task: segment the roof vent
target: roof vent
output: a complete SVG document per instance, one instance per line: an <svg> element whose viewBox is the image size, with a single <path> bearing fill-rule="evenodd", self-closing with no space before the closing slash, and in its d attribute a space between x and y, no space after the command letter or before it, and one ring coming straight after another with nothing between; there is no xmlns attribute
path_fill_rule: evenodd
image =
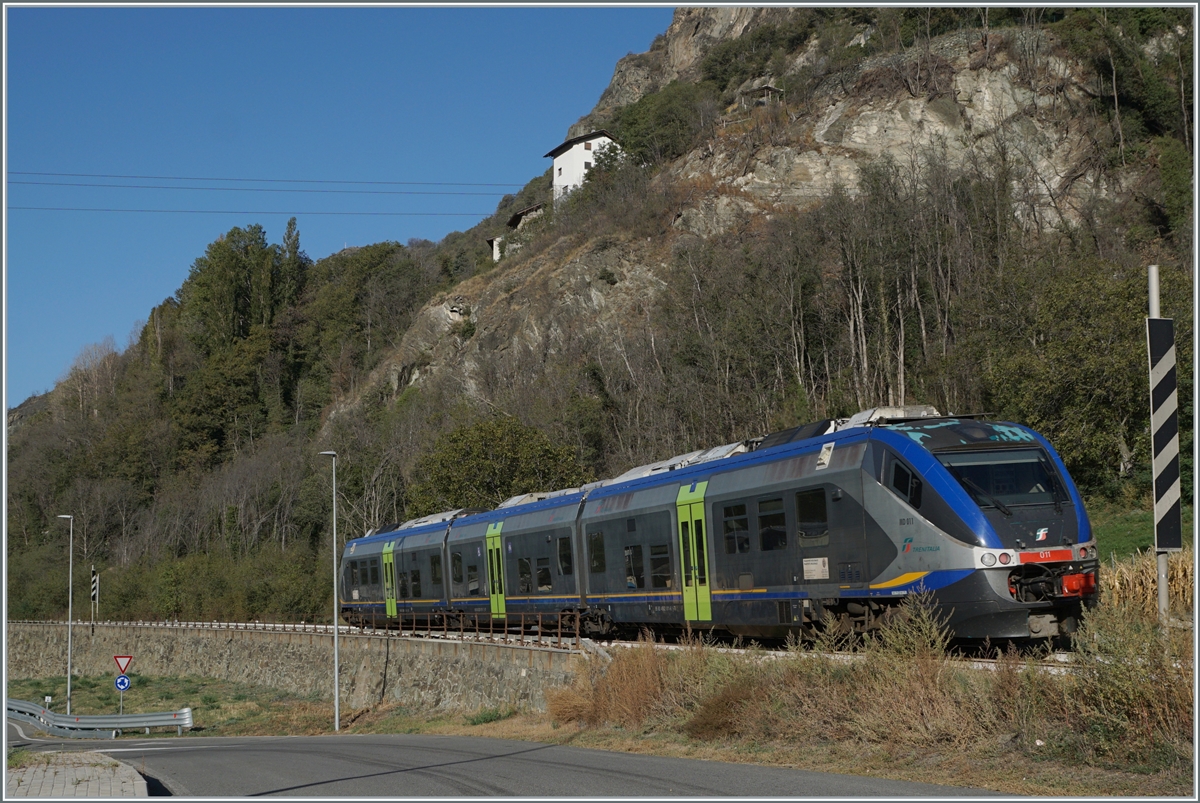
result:
<svg viewBox="0 0 1200 803"><path fill-rule="evenodd" d="M915 419L931 417L942 417L935 407L927 405L910 405L906 406L894 406L873 408L861 411L846 419L841 419L836 422L836 430L840 431L844 429L878 423L885 423L889 421Z"/></svg>

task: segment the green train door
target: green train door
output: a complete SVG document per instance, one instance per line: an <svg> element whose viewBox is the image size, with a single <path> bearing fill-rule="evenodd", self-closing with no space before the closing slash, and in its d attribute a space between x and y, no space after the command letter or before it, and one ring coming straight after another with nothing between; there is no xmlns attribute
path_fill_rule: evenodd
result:
<svg viewBox="0 0 1200 803"><path fill-rule="evenodd" d="M493 619L504 619L506 614L503 577L503 566L504 562L501 541L501 533L503 522L496 522L489 525L486 534L486 539L488 555L488 581L489 585L491 614Z"/></svg>
<svg viewBox="0 0 1200 803"><path fill-rule="evenodd" d="M682 588L686 621L712 621L708 558L706 546L704 496L707 485L706 481L680 487L677 498L677 509L679 525L679 552L683 583Z"/></svg>
<svg viewBox="0 0 1200 803"><path fill-rule="evenodd" d="M397 607L395 591L394 549L395 540L385 543L382 554L385 595L385 608L387 617L397 617Z"/></svg>

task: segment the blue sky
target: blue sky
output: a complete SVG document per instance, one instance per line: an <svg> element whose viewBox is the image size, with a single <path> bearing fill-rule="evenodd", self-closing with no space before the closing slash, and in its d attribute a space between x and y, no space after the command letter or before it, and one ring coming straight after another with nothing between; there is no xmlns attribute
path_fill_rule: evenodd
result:
<svg viewBox="0 0 1200 803"><path fill-rule="evenodd" d="M55 385L84 347L112 335L119 350L152 307L175 292L207 245L233 226L263 225L271 242L280 242L288 216L297 216L302 248L316 260L349 245L419 237L437 241L450 231L465 230L493 211L502 193L514 191L550 166L544 154L564 139L568 127L595 105L620 56L646 50L671 21L672 8L6 8L5 393L8 408ZM484 195L389 195L245 191L249 189L337 189L477 193ZM19 207L227 210L235 214L184 214L26 210ZM378 182L437 182L445 186L214 182L217 178ZM241 188L237 191L71 187L17 182ZM470 214L401 216L313 215L335 211ZM100 175L197 178L202 180L104 178Z"/></svg>

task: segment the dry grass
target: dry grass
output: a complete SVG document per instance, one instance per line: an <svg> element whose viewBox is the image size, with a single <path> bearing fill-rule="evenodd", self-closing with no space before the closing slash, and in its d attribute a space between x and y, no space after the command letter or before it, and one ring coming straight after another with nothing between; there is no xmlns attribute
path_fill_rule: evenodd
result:
<svg viewBox="0 0 1200 803"><path fill-rule="evenodd" d="M828 654L829 643L770 660L755 651L740 654L717 651L695 639L682 650L657 650L647 638L635 648L618 652L606 667L597 661L570 687L548 694L550 720L599 731L610 727L651 737L712 744L726 750L766 750L794 756L825 748L940 757L940 772L958 772L951 767L1007 756L1009 761L1046 760L1125 773L1155 772L1175 779L1190 778L1193 662L1186 638L1170 639L1139 606L1107 604L1088 614L1079 635L1077 672L1051 675L1038 667L1038 655L1005 654L994 673L967 668L947 654L946 633L927 600L914 596L907 605L907 615L891 622L879 635L856 646L852 657Z"/></svg>
<svg viewBox="0 0 1200 803"><path fill-rule="evenodd" d="M1103 565L1101 580L1105 605L1133 605L1148 615L1157 615L1157 560L1153 549L1148 549L1127 559ZM1168 585L1171 610L1176 613L1192 612L1194 596L1194 565L1195 557L1193 547L1187 546L1180 552L1170 553L1168 561Z"/></svg>

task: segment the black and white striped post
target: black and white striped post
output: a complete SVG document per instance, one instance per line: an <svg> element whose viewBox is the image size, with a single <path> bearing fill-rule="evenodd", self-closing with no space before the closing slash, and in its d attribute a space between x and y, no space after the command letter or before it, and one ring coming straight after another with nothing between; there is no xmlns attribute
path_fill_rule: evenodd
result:
<svg viewBox="0 0 1200 803"><path fill-rule="evenodd" d="M1180 465L1179 460L1177 377L1173 325L1173 320L1160 318L1158 266L1153 264L1149 268L1149 316L1146 321L1149 358L1152 463L1159 616L1165 627L1169 620L1168 552L1182 550Z"/></svg>

